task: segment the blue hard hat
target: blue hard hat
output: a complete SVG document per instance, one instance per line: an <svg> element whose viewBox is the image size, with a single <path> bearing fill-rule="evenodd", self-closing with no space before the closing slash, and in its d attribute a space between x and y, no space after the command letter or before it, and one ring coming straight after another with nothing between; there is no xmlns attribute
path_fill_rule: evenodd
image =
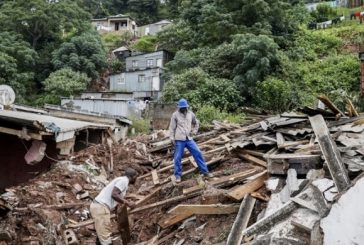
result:
<svg viewBox="0 0 364 245"><path fill-rule="evenodd" d="M189 106L187 100L182 98L182 100L181 98L178 102L178 108L187 108Z"/></svg>

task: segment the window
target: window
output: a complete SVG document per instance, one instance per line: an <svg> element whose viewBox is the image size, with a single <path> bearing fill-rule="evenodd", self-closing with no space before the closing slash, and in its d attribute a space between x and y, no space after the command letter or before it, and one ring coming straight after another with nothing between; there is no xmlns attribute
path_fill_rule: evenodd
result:
<svg viewBox="0 0 364 245"><path fill-rule="evenodd" d="M148 59L147 62L147 67L153 67L153 59Z"/></svg>
<svg viewBox="0 0 364 245"><path fill-rule="evenodd" d="M125 74L123 73L118 77L117 82L119 84L125 84Z"/></svg>
<svg viewBox="0 0 364 245"><path fill-rule="evenodd" d="M132 67L138 67L138 61L134 60L132 62Z"/></svg>
<svg viewBox="0 0 364 245"><path fill-rule="evenodd" d="M143 74L144 75L139 75L138 78L138 82L141 83L145 81L145 75Z"/></svg>
<svg viewBox="0 0 364 245"><path fill-rule="evenodd" d="M158 67L162 68L163 66L162 59L157 59L157 67Z"/></svg>

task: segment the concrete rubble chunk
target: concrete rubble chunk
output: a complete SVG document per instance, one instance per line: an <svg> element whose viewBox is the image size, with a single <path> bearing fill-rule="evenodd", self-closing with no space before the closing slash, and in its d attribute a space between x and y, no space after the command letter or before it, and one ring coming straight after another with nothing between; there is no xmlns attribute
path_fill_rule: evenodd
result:
<svg viewBox="0 0 364 245"><path fill-rule="evenodd" d="M315 224L320 218L317 213L312 211L308 209L305 209L301 208L303 209L298 209L299 212L295 212L292 216L291 224L306 232L311 232Z"/></svg>
<svg viewBox="0 0 364 245"><path fill-rule="evenodd" d="M283 185L283 179L281 178L276 177L272 177L265 181L266 187L267 189L273 193L275 193L279 192Z"/></svg>
<svg viewBox="0 0 364 245"><path fill-rule="evenodd" d="M289 169L287 172L287 177L286 184L288 187L290 195L295 192L299 190L299 183L297 177L297 173L295 169Z"/></svg>
<svg viewBox="0 0 364 245"><path fill-rule="evenodd" d="M364 178L362 177L346 192L341 195L337 202L333 204L331 209L329 213L326 217L321 220L321 227L324 233L324 244L336 245L349 244L361 244L364 240L364 235L363 231L364 223L364 211L363 207L364 199Z"/></svg>
<svg viewBox="0 0 364 245"><path fill-rule="evenodd" d="M306 178L309 180L314 180L324 178L325 174L325 173L324 169L311 169L307 174Z"/></svg>

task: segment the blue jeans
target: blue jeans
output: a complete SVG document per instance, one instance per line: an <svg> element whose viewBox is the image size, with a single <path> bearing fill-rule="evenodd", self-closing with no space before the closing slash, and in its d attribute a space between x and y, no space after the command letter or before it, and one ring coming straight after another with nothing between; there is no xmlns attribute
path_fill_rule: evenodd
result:
<svg viewBox="0 0 364 245"><path fill-rule="evenodd" d="M185 147L188 147L187 148L193 157L198 166L199 170L204 174L208 173L209 171L206 164L201 151L200 150L194 140L186 140L184 141L176 140L175 143L174 165L174 174L177 178L182 176L182 167L181 162L184 152Z"/></svg>

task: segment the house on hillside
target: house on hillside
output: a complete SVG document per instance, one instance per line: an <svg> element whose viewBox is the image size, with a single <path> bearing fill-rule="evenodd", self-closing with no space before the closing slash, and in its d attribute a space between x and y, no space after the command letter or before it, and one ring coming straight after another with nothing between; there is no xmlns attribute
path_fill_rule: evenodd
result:
<svg viewBox="0 0 364 245"><path fill-rule="evenodd" d="M96 29L98 31L101 33L110 32L123 32L127 31L131 33L132 33L133 37L138 35L137 30L137 25L135 21L131 16L125 15L119 14L119 15L104 17L106 18L92 19L92 24Z"/></svg>
<svg viewBox="0 0 364 245"><path fill-rule="evenodd" d="M113 55L119 59L120 60L125 60L126 58L131 56L132 52L130 49L124 46L122 46L112 51Z"/></svg>
<svg viewBox="0 0 364 245"><path fill-rule="evenodd" d="M164 83L161 77L163 70L164 65L171 59L171 55L166 51L162 50L155 52L137 55L126 58L126 72L121 73L110 76L110 91L116 91L126 93L133 93L133 99L155 99L160 98Z"/></svg>
<svg viewBox="0 0 364 245"><path fill-rule="evenodd" d="M169 25L173 23L172 22L168 20L161 20L161 21L154 23L138 27L138 32L139 36L154 35L155 35L159 32L164 28Z"/></svg>

